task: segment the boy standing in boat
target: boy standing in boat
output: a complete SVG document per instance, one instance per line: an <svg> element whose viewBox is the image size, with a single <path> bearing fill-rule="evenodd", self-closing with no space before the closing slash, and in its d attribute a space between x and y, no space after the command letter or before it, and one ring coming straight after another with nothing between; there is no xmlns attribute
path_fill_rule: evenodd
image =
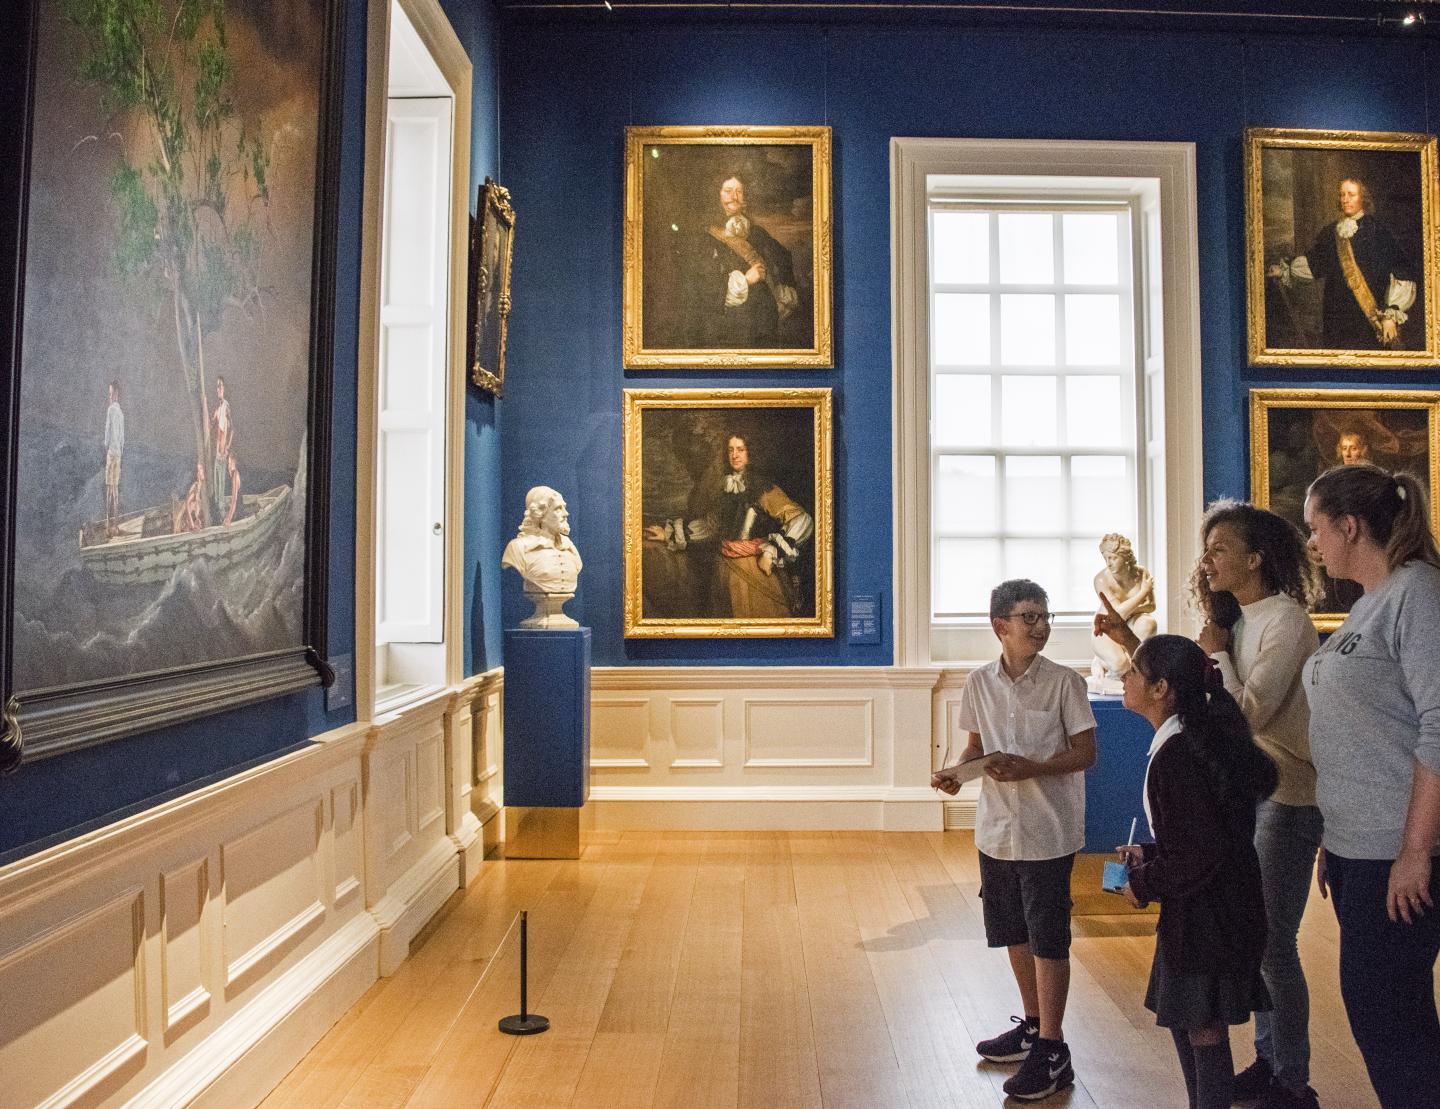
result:
<svg viewBox="0 0 1440 1109"><path fill-rule="evenodd" d="M108 404L104 430L105 466L104 472L106 520L107 536L115 536L120 510L119 486L125 435L123 412L120 405L120 387L118 381L111 381L108 390Z"/></svg>
<svg viewBox="0 0 1440 1109"><path fill-rule="evenodd" d="M211 416L213 426L214 460L212 475L212 494L216 516L222 516L226 511L229 499L227 459L233 447L234 426L230 405L226 397L225 379L217 374L215 382L217 402Z"/></svg>

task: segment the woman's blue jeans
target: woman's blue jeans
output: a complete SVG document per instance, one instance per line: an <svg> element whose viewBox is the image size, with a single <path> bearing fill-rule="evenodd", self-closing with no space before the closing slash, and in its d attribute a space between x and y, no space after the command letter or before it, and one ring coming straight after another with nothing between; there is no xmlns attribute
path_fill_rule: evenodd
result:
<svg viewBox="0 0 1440 1109"><path fill-rule="evenodd" d="M1265 800L1257 808L1255 843L1261 869L1267 924L1267 940L1261 970L1274 1010L1255 1014L1256 1054L1268 1063L1280 1083L1297 1092L1309 1082L1309 994L1297 948L1297 936L1309 894L1316 856L1322 837L1323 822L1319 809L1313 806L1293 806Z"/></svg>

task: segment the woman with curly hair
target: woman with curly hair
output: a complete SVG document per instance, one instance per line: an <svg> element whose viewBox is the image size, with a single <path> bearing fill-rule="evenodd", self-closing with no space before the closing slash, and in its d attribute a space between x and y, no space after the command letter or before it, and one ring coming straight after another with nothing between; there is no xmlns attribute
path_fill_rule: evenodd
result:
<svg viewBox="0 0 1440 1109"><path fill-rule="evenodd" d="M1308 991L1296 942L1322 831L1308 742L1309 708L1301 683L1303 665L1319 644L1308 610L1318 588L1316 568L1301 533L1282 517L1252 505L1226 499L1213 502L1201 522L1202 553L1191 579L1192 597L1205 622L1197 643L1216 662L1225 689L1238 703L1259 748L1275 763L1280 777L1276 790L1257 807L1255 837L1269 925L1261 969L1274 1010L1256 1014L1256 1060L1236 1077L1236 1100L1264 1098L1266 1109L1317 1104L1309 1083Z"/></svg>

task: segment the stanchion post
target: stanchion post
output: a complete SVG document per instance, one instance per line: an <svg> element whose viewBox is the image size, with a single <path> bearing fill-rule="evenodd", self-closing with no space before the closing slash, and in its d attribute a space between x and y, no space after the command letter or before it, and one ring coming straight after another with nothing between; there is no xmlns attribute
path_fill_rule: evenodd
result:
<svg viewBox="0 0 1440 1109"><path fill-rule="evenodd" d="M551 1026L547 1017L528 1013L527 987L528 983L528 938L527 931L528 913L522 910L520 916L520 1013L502 1018L499 1022L500 1031L513 1035L530 1035L546 1031Z"/></svg>

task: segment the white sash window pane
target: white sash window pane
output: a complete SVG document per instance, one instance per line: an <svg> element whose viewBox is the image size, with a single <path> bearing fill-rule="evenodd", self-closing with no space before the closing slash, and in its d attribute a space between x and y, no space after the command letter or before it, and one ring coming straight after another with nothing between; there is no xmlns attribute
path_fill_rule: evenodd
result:
<svg viewBox="0 0 1440 1109"><path fill-rule="evenodd" d="M1068 213L1063 216L1064 278L1067 284L1090 285L1115 285L1119 279L1118 240L1118 216L1110 214Z"/></svg>
<svg viewBox="0 0 1440 1109"><path fill-rule="evenodd" d="M1131 508L1127 463L1126 456L1077 456L1071 459L1071 530L1081 533L1120 531L1128 535L1133 533L1133 514Z"/></svg>
<svg viewBox="0 0 1440 1109"><path fill-rule="evenodd" d="M1057 379L1051 375L1028 376L1008 376L1002 377L1001 431L1002 443L1008 447L1053 446L1057 441Z"/></svg>
<svg viewBox="0 0 1440 1109"><path fill-rule="evenodd" d="M942 374L934 376L933 411L933 433L935 445L945 447L970 447L993 445L992 396L992 379L989 375L955 374Z"/></svg>
<svg viewBox="0 0 1440 1109"><path fill-rule="evenodd" d="M1105 365L1119 365L1121 361L1119 296L1114 294L1068 294L1066 298L1066 364L1076 366Z"/></svg>
<svg viewBox="0 0 1440 1109"><path fill-rule="evenodd" d="M1133 415L1122 412L1120 379L1118 375L1071 375L1065 379L1066 397L1066 442L1068 446L1119 447L1124 446L1122 420L1128 416L1133 423Z"/></svg>
<svg viewBox="0 0 1440 1109"><path fill-rule="evenodd" d="M1004 475L1004 498L1006 531L1015 534L1056 534L1064 531L1063 496L1061 461L1058 456L1017 456L1006 459Z"/></svg>
<svg viewBox="0 0 1440 1109"><path fill-rule="evenodd" d="M998 529L996 478L996 461L995 457L941 456L937 466L935 501L935 518L937 529L943 533L995 533Z"/></svg>
<svg viewBox="0 0 1440 1109"><path fill-rule="evenodd" d="M1054 366L1056 362L1056 345L1055 296L1047 294L1001 294L1001 362L1009 366Z"/></svg>
<svg viewBox="0 0 1440 1109"><path fill-rule="evenodd" d="M934 217L933 240L934 281L938 284L987 284L990 279L990 265L988 215L982 212L937 212Z"/></svg>
<svg viewBox="0 0 1440 1109"><path fill-rule="evenodd" d="M1050 214L1017 213L998 215L1000 274L1002 284L1051 284L1054 279L1054 253L1053 218Z"/></svg>
<svg viewBox="0 0 1440 1109"><path fill-rule="evenodd" d="M934 606L937 614L988 614L990 590L1002 579L999 541L993 540L945 540L936 543L936 563L933 574L934 592Z"/></svg>
<svg viewBox="0 0 1440 1109"><path fill-rule="evenodd" d="M1090 537L1073 539L1069 544L1067 594L1063 601L1052 601L1057 610L1061 608L1082 612L1094 612L1099 604L1094 581L1095 576L1104 566L1103 556L1099 553L1100 535Z"/></svg>
<svg viewBox="0 0 1440 1109"><path fill-rule="evenodd" d="M985 294L954 294L940 293L934 297L934 363L938 365L991 365L991 349L989 297Z"/></svg>
<svg viewBox="0 0 1440 1109"><path fill-rule="evenodd" d="M1047 540L1008 540L1005 545L1004 578L1028 578L1036 582L1051 595L1050 605L1053 612L1056 608L1055 592L1063 587L1066 577L1066 568L1064 564L1065 543L1051 539Z"/></svg>

